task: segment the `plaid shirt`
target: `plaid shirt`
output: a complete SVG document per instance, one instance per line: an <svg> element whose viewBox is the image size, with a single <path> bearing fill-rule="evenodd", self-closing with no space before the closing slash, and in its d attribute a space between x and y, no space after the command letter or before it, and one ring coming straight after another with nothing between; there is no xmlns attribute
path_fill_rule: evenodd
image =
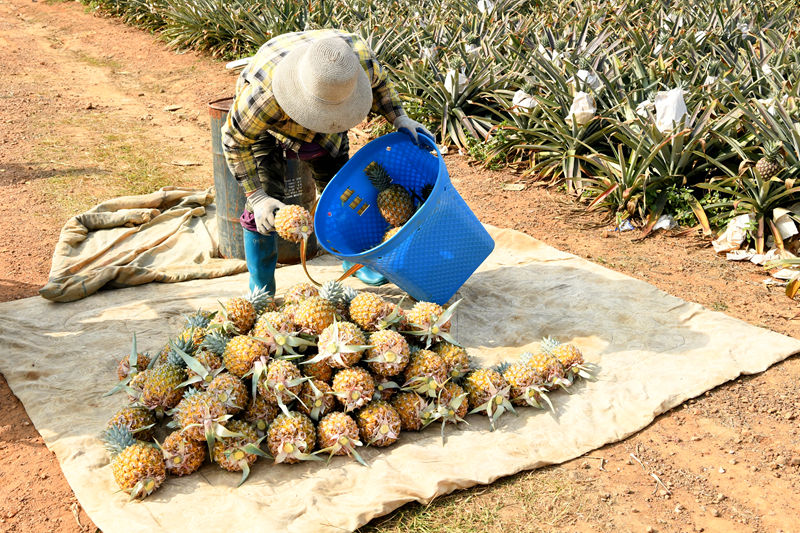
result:
<svg viewBox="0 0 800 533"><path fill-rule="evenodd" d="M398 96L386 72L363 40L355 35L335 30L316 30L283 34L270 40L262 46L237 81L235 98L222 131L223 151L232 173L248 194L260 187L253 150L253 145L267 132L279 140L286 148L297 151L303 143L316 143L335 158L347 143L347 132L328 134L313 132L297 124L279 107L272 91L271 81L275 67L286 54L297 47L317 40L339 36L348 42L358 57L371 82L373 93L373 103L371 111L382 115L392 123L397 117L405 114Z"/></svg>

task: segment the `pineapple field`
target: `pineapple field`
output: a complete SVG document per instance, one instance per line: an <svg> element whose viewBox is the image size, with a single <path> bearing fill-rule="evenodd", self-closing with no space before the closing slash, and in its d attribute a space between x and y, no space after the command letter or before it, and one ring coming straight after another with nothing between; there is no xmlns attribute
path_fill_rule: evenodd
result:
<svg viewBox="0 0 800 533"><path fill-rule="evenodd" d="M791 236L782 238L773 208L793 209L797 166L795 7L788 2L640 3L439 3L363 5L356 3L276 3L254 6L240 2L97 2L84 11L124 17L126 23L143 26L181 55L166 51L147 34L83 12L75 4L10 2L0 5L3 33L0 54L12 75L2 81L0 161L22 162L19 167L0 163L4 213L20 218L41 237L35 240L0 221L6 242L1 250L3 300L32 295L46 278L46 265L63 221L101 198L133 192L138 176L159 176L166 167L166 183L197 185L209 182L206 101L230 92L235 77L222 72L222 62L188 52L190 48L223 60L252 54L268 21L275 33L337 24L364 35L391 69L410 113L437 134L456 186L482 221L519 229L564 249L650 282L664 290L769 329L800 337L794 303L762 283L762 268L724 263L700 239L654 234L646 241L630 242L640 234L604 231L628 222L645 229L662 214L671 214L683 226L716 233L737 215L752 214L746 244L794 248ZM800 368L795 357L761 375L736 380L666 414L640 433L558 467L549 467L442 498L428 506L411 504L369 525L367 531L574 530L580 523L590 530L753 531L792 530L779 509L792 509L798 476L796 392ZM0 476L8 482L0 492L0 528L12 531L95 531L22 408L1 378ZM283 403L293 411L308 403L320 409L291 430L317 433L316 456L326 459L344 435L365 445L357 412L378 421L389 409L346 409L333 394L317 407L315 390L304 382L297 397ZM287 420L275 397L247 427L236 422L216 449L215 463L232 469L230 487L240 482L244 463L267 469L281 451L260 441L272 460L249 453L276 417ZM197 440L179 438L180 415L158 419L159 441L169 458L152 478L191 472L201 461L212 461L204 434ZM103 150L118 144L121 133L108 128L112 122L128 130L124 135L168 136L178 151L134 140L134 150L160 163L137 175L135 159L109 159ZM183 378L210 388L225 357L194 350L203 368L198 374L173 347L189 355L189 346L170 343ZM156 423L138 408L121 408L117 421L142 427ZM122 382L148 364L137 348L135 362L126 355L121 362ZM366 349L351 373L381 381ZM243 393L231 377L221 377L214 386L260 398L249 376ZM679 94L687 113L673 124L665 123L662 104L672 102L680 116ZM150 450L132 449L122 455L129 461L160 461ZM130 167L129 182L107 185L107 175ZM389 130L377 121L362 128L371 138ZM210 407L222 419L238 401ZM308 365L283 354L305 379ZM29 61L21 36L37 51L39 61ZM45 152L33 151L31 141L43 132ZM56 71L52 88L34 82ZM205 161L201 166L175 167L174 161ZM129 347L115 345L109 357L120 358ZM200 330L207 317L201 313L189 326ZM334 390L331 383L311 381L319 391ZM116 435L111 449L123 447L128 437ZM438 436L441 419L424 431ZM161 111L176 102L184 107L177 112ZM183 407L202 404L190 394ZM514 405L521 417L536 411ZM167 366L168 353L152 366ZM348 325L328 333L342 337ZM525 186L523 191L503 188L508 184ZM503 368L508 384L515 370ZM498 418L498 428L514 415Z"/></svg>

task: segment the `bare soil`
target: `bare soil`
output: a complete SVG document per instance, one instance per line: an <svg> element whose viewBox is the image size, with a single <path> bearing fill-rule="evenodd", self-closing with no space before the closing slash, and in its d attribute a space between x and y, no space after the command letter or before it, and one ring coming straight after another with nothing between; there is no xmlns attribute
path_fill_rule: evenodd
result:
<svg viewBox="0 0 800 533"><path fill-rule="evenodd" d="M206 187L212 185L210 137L206 102L230 94L236 77L219 63L195 54L170 51L156 37L87 12L80 4L0 0L0 230L0 302L32 296L46 281L53 249L64 221L98 202L122 194L146 192L165 185ZM441 498L429 506L410 504L364 528L379 531L768 531L800 531L795 517L800 516L800 426L800 359L794 357L760 375L740 378L666 413L636 435L565 464L513 476L499 482ZM764 286L765 273L754 265L726 263L695 235L659 234L635 243L636 233L610 233L597 215L590 216L561 192L528 183L523 191L506 191L501 185L520 180L512 174L478 169L456 154L446 156L453 182L482 221L525 232L547 243L651 283L665 291L771 330L800 338L797 305L777 289ZM52 454L45 446L20 404L0 375L0 531L92 531L96 529L77 502Z"/></svg>

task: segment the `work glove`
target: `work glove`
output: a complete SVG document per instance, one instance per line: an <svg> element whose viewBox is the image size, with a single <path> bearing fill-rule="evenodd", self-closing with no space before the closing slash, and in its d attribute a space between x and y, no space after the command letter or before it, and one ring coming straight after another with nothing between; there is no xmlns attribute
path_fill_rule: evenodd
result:
<svg viewBox="0 0 800 533"><path fill-rule="evenodd" d="M264 235L267 235L274 231L275 212L286 205L274 198L269 196L261 189L256 190L246 197L253 210L254 218L258 232Z"/></svg>
<svg viewBox="0 0 800 533"><path fill-rule="evenodd" d="M395 119L393 124L396 130L404 133L410 136L415 145L419 146L418 132L428 136L431 140L435 137L420 123L410 118L406 115L401 115Z"/></svg>

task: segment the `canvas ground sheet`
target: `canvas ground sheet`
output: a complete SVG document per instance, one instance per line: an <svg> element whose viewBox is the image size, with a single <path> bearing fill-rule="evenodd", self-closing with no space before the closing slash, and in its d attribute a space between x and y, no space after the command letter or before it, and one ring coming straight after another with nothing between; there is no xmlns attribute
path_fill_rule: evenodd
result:
<svg viewBox="0 0 800 533"><path fill-rule="evenodd" d="M0 304L0 369L58 460L81 504L104 533L147 531L271 531L316 532L351 530L412 500L427 502L436 496L537 467L565 461L640 430L661 413L743 373L756 373L800 350L799 340L765 330L669 295L648 284L555 249L517 231L489 228L496 241L496 250L455 296L463 299L454 321L453 334L481 364L493 364L534 348L545 334L576 343L597 369L597 381L579 381L570 395L559 391L552 395L556 413L528 408L500 419L498 431L491 432L486 418L470 414L468 426L448 427L446 445L442 445L438 429L402 434L399 442L390 448L363 450L369 468L347 458L336 458L329 464L274 465L268 460L258 460L246 484L235 489L240 476L210 464L187 478L169 478L160 490L142 502L127 503L127 495L116 492L107 455L97 437L112 414L124 402L123 396L101 397L114 384L116 362L129 351L130 335L136 331L140 348L156 351L182 327L182 314L201 307L214 308L218 299L242 294L246 290L247 275L169 284L153 284L99 293L74 303L58 304L36 298ZM333 279L342 271L336 258L322 256L308 266L317 280ZM279 291L305 278L299 266L278 270ZM389 296L399 294L396 288L384 287L376 291ZM353 287L365 288L353 278Z"/></svg>

